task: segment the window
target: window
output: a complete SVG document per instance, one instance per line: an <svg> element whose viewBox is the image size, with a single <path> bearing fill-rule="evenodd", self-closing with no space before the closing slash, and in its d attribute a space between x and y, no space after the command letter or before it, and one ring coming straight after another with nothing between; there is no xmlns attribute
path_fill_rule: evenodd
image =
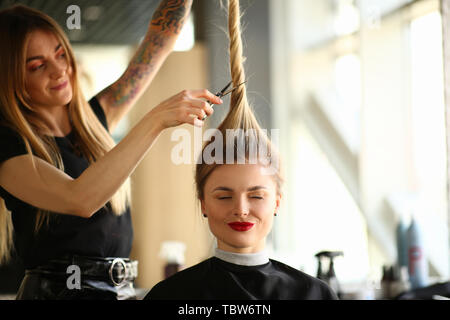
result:
<svg viewBox="0 0 450 320"><path fill-rule="evenodd" d="M360 138L360 120L361 98L361 69L359 56L355 54L347 54L338 57L335 62L335 82L337 97L339 100L339 109L334 116L336 125L339 126L341 134L352 152L357 154L359 150Z"/></svg>
<svg viewBox="0 0 450 320"><path fill-rule="evenodd" d="M405 202L417 212L422 219L431 274L441 280L449 277L449 254L446 189L447 185L445 116L442 50L442 24L439 12L439 1L385 0L374 3L370 0L303 1L291 0L285 7L287 37L285 45L287 66L283 69L290 84L285 100L289 111L284 113L280 127L289 129L289 142L284 154L289 166L287 175L289 222L276 229L275 238L285 236L288 241L279 241L279 250L294 267L301 265L306 272L315 275L317 265L314 256L320 250L343 250L345 256L336 260L336 272L342 283L374 279L380 280L382 264L395 264L397 258L395 226L404 206L397 203Z"/></svg>
<svg viewBox="0 0 450 320"><path fill-rule="evenodd" d="M442 274L447 274L449 269L448 260L448 247L446 188L446 158L444 88L443 71L442 32L441 17L439 12L436 11L414 19L410 24L411 54L411 89L412 139L413 161L415 176L414 187L416 194L415 210L423 225L427 251L438 262L437 267Z"/></svg>

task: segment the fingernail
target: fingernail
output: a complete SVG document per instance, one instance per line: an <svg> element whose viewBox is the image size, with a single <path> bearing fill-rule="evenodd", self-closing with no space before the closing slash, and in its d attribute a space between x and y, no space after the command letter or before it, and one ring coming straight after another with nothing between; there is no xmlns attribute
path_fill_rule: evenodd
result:
<svg viewBox="0 0 450 320"><path fill-rule="evenodd" d="M203 125L203 121L200 120L196 118L195 120L194 118L194 125L198 127L202 127Z"/></svg>

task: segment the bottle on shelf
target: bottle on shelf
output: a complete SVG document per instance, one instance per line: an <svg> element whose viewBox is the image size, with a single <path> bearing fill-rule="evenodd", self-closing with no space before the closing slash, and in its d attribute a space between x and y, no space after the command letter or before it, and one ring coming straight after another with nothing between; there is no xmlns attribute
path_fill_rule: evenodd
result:
<svg viewBox="0 0 450 320"><path fill-rule="evenodd" d="M424 249L424 241L422 232L419 221L416 215L414 213L411 218L411 223L407 231L408 251L408 272L411 285L411 289L415 289L427 286L428 284L428 264L425 250Z"/></svg>

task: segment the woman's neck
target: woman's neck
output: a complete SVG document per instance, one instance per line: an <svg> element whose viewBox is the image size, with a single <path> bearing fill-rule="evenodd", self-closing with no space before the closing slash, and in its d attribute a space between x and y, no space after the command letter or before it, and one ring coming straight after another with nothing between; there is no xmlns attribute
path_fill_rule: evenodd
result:
<svg viewBox="0 0 450 320"><path fill-rule="evenodd" d="M48 128L48 132L45 132L45 134L58 137L62 137L66 136L70 133L72 129L68 113L67 106L63 106L61 107L51 107L41 108L39 111L39 115L44 124Z"/></svg>
<svg viewBox="0 0 450 320"><path fill-rule="evenodd" d="M239 265L248 266L253 266L265 264L269 262L268 253L264 250L254 253L237 253L226 251L216 248L214 256L224 261L235 264Z"/></svg>

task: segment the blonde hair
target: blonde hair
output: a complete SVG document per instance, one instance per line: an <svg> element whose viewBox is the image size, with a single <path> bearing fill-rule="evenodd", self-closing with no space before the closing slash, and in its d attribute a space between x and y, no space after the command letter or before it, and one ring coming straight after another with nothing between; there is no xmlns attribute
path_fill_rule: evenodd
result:
<svg viewBox="0 0 450 320"><path fill-rule="evenodd" d="M0 116L1 124L10 128L19 134L23 140L30 157L34 155L64 171L62 159L54 138L43 134L45 126L41 120L25 87L26 57L26 49L31 32L38 30L50 32L57 37L65 51L68 64L72 67L72 77L73 97L67 107L75 139L79 151L91 164L114 147L115 143L107 131L98 120L82 93L78 78L74 53L64 32L53 19L41 12L22 5L16 5L10 8L0 11L0 47L4 48L0 52L0 102ZM4 262L9 258L12 247L13 232L10 213L6 209L4 201L0 197L0 263ZM119 215L124 212L130 203L130 183L128 179L111 199L109 203L114 214ZM49 212L38 208L36 218L35 233L49 220Z"/></svg>
<svg viewBox="0 0 450 320"><path fill-rule="evenodd" d="M244 138L245 154L245 159L249 161L251 151L252 141L258 145L264 145L267 151L265 156L273 162L279 163L278 159L278 155L265 133L261 128L248 101L246 86L241 84L246 81L244 66L245 58L243 55L243 47L241 33L241 17L239 0L228 0L228 24L229 42L230 70L233 86L238 88L231 93L229 112L218 128L224 138L228 129L242 129L246 134ZM222 164L218 163L207 164L202 161L198 161L196 166L195 179L198 199L202 200L204 196L203 190L206 183L207 179L214 170ZM237 137L231 141L227 139L223 146L223 150L222 154L226 154L226 149L230 147L234 149L234 158L235 164L238 160L238 144ZM277 170L273 176L277 186L277 191L280 195L283 180L279 166L277 166ZM205 142L202 150L201 157L203 156L203 152L214 140Z"/></svg>

